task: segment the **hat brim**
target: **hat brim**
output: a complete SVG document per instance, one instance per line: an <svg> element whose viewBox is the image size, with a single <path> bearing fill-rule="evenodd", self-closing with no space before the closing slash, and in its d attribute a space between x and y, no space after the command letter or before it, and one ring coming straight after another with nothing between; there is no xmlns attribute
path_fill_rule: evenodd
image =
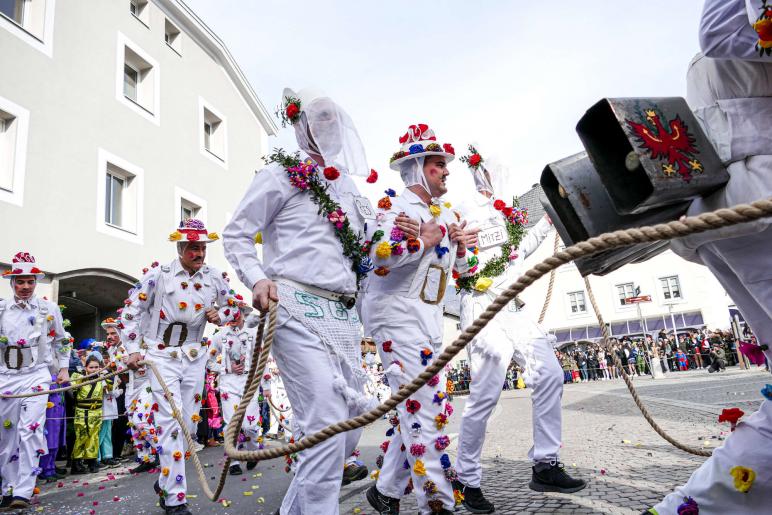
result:
<svg viewBox="0 0 772 515"><path fill-rule="evenodd" d="M3 274L2 277L10 280L11 278L16 277L22 277L33 276L37 279L41 279L45 277L45 273L23 273L19 274Z"/></svg>
<svg viewBox="0 0 772 515"><path fill-rule="evenodd" d="M392 170L396 171L400 171L399 165L404 162L411 159L415 159L420 157L437 156L441 156L445 157L447 162L451 162L455 159L455 155L446 152L438 151L429 151L427 152L422 152L408 155L395 160L390 163L389 166Z"/></svg>
<svg viewBox="0 0 772 515"><path fill-rule="evenodd" d="M178 240L170 240L170 242L175 243L206 243L204 244L213 243L219 241L219 237L218 239L211 239L207 238L201 238L198 240L190 240L183 238L182 238Z"/></svg>

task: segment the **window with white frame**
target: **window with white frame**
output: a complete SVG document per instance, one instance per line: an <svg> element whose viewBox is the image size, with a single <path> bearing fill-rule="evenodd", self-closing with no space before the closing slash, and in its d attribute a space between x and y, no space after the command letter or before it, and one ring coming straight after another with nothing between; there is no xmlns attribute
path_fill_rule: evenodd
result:
<svg viewBox="0 0 772 515"><path fill-rule="evenodd" d="M193 202L183 198L181 199L180 212L180 221L187 219L193 218L197 218L200 211L201 207Z"/></svg>
<svg viewBox="0 0 772 515"><path fill-rule="evenodd" d="M130 13L144 24L144 25L149 26L149 17L148 0L129 0L129 7Z"/></svg>
<svg viewBox="0 0 772 515"><path fill-rule="evenodd" d="M157 62L136 45L119 33L118 40L118 63L116 93L117 99L139 114L157 124L160 124L160 72Z"/></svg>
<svg viewBox="0 0 772 515"><path fill-rule="evenodd" d="M207 157L225 167L227 162L227 124L224 116L204 100L199 97L199 114L200 132L201 152Z"/></svg>
<svg viewBox="0 0 772 515"><path fill-rule="evenodd" d="M635 295L635 287L633 283L625 283L616 285L617 296L620 306L627 306L624 299L636 296Z"/></svg>
<svg viewBox="0 0 772 515"><path fill-rule="evenodd" d="M136 204L134 200L136 194L133 187L135 176L129 172L118 167L108 162L105 174L105 223L118 228L134 233L136 229Z"/></svg>
<svg viewBox="0 0 772 515"><path fill-rule="evenodd" d="M665 300L678 300L682 299L682 292L678 276L660 277L660 283L663 292L663 296Z"/></svg>
<svg viewBox="0 0 772 515"><path fill-rule="evenodd" d="M165 41L167 45L180 55L181 53L181 40L180 31L169 19L165 19Z"/></svg>
<svg viewBox="0 0 772 515"><path fill-rule="evenodd" d="M138 243L142 243L143 223L143 179L144 173L142 169L118 157L99 148L98 189L97 207L98 211L97 231Z"/></svg>
<svg viewBox="0 0 772 515"><path fill-rule="evenodd" d="M52 53L52 41L53 19L55 11L55 0L0 0L0 25L32 46L43 52L50 57Z"/></svg>
<svg viewBox="0 0 772 515"><path fill-rule="evenodd" d="M574 292L570 292L567 294L569 302L570 312L572 314L579 314L586 313L587 311L585 299L585 295L583 291L578 291Z"/></svg>
<svg viewBox="0 0 772 515"><path fill-rule="evenodd" d="M187 218L196 218L206 223L207 219L207 201L191 192L175 186L174 191L174 223L177 224L181 221Z"/></svg>
<svg viewBox="0 0 772 515"><path fill-rule="evenodd" d="M23 189L26 159L26 152L29 112L21 107L0 96L0 201L4 201L21 206L23 198Z"/></svg>

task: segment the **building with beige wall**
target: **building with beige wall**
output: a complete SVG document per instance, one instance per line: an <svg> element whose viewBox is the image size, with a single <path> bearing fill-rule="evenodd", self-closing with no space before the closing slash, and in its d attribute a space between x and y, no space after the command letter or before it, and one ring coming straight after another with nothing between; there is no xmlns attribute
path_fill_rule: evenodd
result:
<svg viewBox="0 0 772 515"><path fill-rule="evenodd" d="M267 137L276 133L276 125L220 39L180 0L0 0L0 181L0 217L3 227L0 243L0 268L4 269L17 251L26 250L33 254L47 274L38 292L67 306L75 337L96 336L97 322L120 305L130 287L152 261L168 262L175 257L175 248L166 238L185 215L203 219L211 231L221 231L266 151ZM227 270L221 243L211 245L207 262ZM0 284L0 298L11 294L7 283Z"/></svg>

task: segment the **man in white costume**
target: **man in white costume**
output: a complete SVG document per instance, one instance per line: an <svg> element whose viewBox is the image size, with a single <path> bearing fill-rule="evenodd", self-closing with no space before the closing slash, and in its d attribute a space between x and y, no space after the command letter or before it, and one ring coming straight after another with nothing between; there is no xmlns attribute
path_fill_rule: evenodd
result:
<svg viewBox="0 0 772 515"><path fill-rule="evenodd" d="M703 53L693 60L687 73L687 100L728 168L730 179L726 186L710 196L693 201L688 215L772 197L772 133L769 128L772 114L772 4L764 0L707 0L704 5L700 27L700 44ZM765 398L758 411L742 420L720 448L693 473L689 480L648 512L661 515L680 513L721 514L733 513L754 514L770 513L772 503L772 384L761 391ZM671 242L673 250L684 258L707 265L735 302L757 337L768 360L772 361L772 352L769 347L772 342L772 231L769 218L695 235Z"/></svg>
<svg viewBox="0 0 772 515"><path fill-rule="evenodd" d="M273 162L257 173L224 232L226 256L241 280L253 293L253 305L262 310L267 309L269 300L278 301L278 321L272 350L293 410L293 430L296 441L331 424L361 413L368 406L363 391L365 377L360 366L360 322L355 307L358 282L371 267L368 259L362 259L360 235L364 232L365 218L373 210L360 194L351 176L368 176L370 172L358 134L351 119L340 106L323 94L308 90L297 92L285 89L282 118L293 126L299 147L311 160L277 151L268 159ZM295 475L281 505L280 514L339 513L338 500L345 460L355 448L362 430L338 435L299 454ZM263 234L263 263L258 258L254 243L257 233Z"/></svg>
<svg viewBox="0 0 772 515"><path fill-rule="evenodd" d="M153 268L146 273L127 299L122 314L122 340L129 354L128 367L136 369L145 349L147 358L153 360L173 396L177 408L181 411L191 433L195 434L204 382L208 340L203 336L207 322L219 325L240 317L237 298L228 285L225 274L205 264L207 244L220 239L216 233L209 232L201 221L187 218L181 222L178 229L170 234L169 241L177 243L178 258L168 264ZM172 416L171 408L155 375L151 374L150 383L153 394L154 424L159 437L158 450L161 472L154 487L167 514L186 515L190 513L186 501L185 459L189 453L178 422Z"/></svg>
<svg viewBox="0 0 772 515"><path fill-rule="evenodd" d="M259 320L254 317L244 318L253 310L249 306L240 306L242 316L227 325L226 329L213 336L207 368L219 375L218 382L223 418L226 425L230 423L241 400L248 375L252 365L252 356L255 344L255 327ZM260 418L260 408L256 394L247 408L239 437L239 449L258 450L261 433ZM230 475L239 475L243 474L240 464L237 460L232 460L229 471ZM247 461L247 469L252 470L257 465L257 461ZM261 381L264 389L268 386L262 378L254 378ZM249 321L245 328L245 320Z"/></svg>
<svg viewBox="0 0 772 515"><path fill-rule="evenodd" d="M452 271L463 273L469 269L463 226L448 204L439 199L446 191L447 163L455 157L451 144L440 145L431 129L425 124L411 125L406 134L399 139L403 148L392 157L390 168L400 172L405 188L396 199L391 189L379 203L378 223L370 229L368 241L376 268L373 276L369 277L361 308L366 334L375 340L391 389L395 393L427 367L441 348L443 324L442 302L448 278ZM399 513L400 497L415 491L421 513L452 513L456 503L451 482L457 476L445 451L450 439L443 432L453 408L447 401L445 374L441 372L397 408L397 414L387 435L391 438L381 445L385 455L379 459L380 469L377 482L367 492L368 503L379 513ZM410 236L399 226L400 215L422 222L417 237Z"/></svg>
<svg viewBox="0 0 772 515"><path fill-rule="evenodd" d="M7 395L25 394L50 389L52 371L58 371L57 384L69 381L68 369L71 340L64 328L61 313L57 305L34 294L37 284L45 275L30 254L21 251L13 257L10 269L3 273L4 278L10 279L14 299L0 300L0 393ZM44 433L48 395L39 395L26 398L0 399L0 422L4 426L0 431L0 478L2 482L2 499L0 511L4 511L29 508L39 468L39 458L48 452L46 437Z"/></svg>
<svg viewBox="0 0 772 515"><path fill-rule="evenodd" d="M492 513L495 506L484 497L480 487L482 476L481 456L488 420L500 397L508 368L513 357L523 370L526 385L532 389L533 421L533 444L528 457L534 463L530 488L537 491L571 493L586 487L585 481L569 477L559 462L559 452L561 444L561 403L563 388L563 371L554 353L553 339L534 319L533 306L523 307L519 299L515 299L496 316L468 346L471 374L470 394L464 408L459 436L457 461L458 481L454 487L462 492L465 506L474 513ZM472 171L477 192L461 208L462 216L471 230L479 230L475 252L479 261L467 277L459 278L457 284L461 286L461 328L466 329L508 285L517 280L524 270L524 260L538 248L552 228L549 218L545 216L523 235L527 213L496 198L493 184L495 180L501 195L502 177L493 177L473 146L471 155L464 158Z"/></svg>

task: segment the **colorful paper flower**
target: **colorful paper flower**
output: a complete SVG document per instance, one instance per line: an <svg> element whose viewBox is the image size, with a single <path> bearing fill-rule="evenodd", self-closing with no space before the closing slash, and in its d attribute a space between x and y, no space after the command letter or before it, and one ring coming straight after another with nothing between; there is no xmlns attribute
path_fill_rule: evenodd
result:
<svg viewBox="0 0 772 515"><path fill-rule="evenodd" d="M382 348L384 352L392 352L392 347L393 343L391 340L387 340L382 343Z"/></svg>
<svg viewBox="0 0 772 515"><path fill-rule="evenodd" d="M741 466L736 466L729 470L734 479L734 487L739 491L746 494L751 488L756 476L756 474L754 470L750 468Z"/></svg>
<svg viewBox="0 0 772 515"><path fill-rule="evenodd" d="M387 196L380 199L377 204L378 208L386 210L391 209L392 206L391 199Z"/></svg>
<svg viewBox="0 0 772 515"><path fill-rule="evenodd" d="M443 469L447 469L451 467L451 462L449 457L447 454L443 454L440 458L440 463Z"/></svg>
<svg viewBox="0 0 772 515"><path fill-rule="evenodd" d="M3 427L6 429L9 429L14 426L13 425L12 421L8 419L6 419L3 423Z"/></svg>
<svg viewBox="0 0 772 515"><path fill-rule="evenodd" d="M492 279L488 277L478 277L474 284L473 288L477 291L484 292L488 290L493 283Z"/></svg>
<svg viewBox="0 0 772 515"><path fill-rule="evenodd" d="M413 472L418 476L425 476L426 474L426 469L424 463L420 460L416 460L413 467Z"/></svg>
<svg viewBox="0 0 772 515"><path fill-rule="evenodd" d="M414 253L420 250L421 244L419 239L417 238L411 238L413 237L407 239L407 249L409 253Z"/></svg>
<svg viewBox="0 0 772 515"><path fill-rule="evenodd" d="M417 413L420 409L421 405L419 401L412 399L410 399L406 401L406 408L408 412L408 413L413 414Z"/></svg>
<svg viewBox="0 0 772 515"><path fill-rule="evenodd" d="M452 155L455 155L455 151L452 145L448 143L444 143L446 144L443 144L443 150L448 153Z"/></svg>
<svg viewBox="0 0 772 515"><path fill-rule="evenodd" d="M188 306L186 302L182 301L181 300L178 304L178 308L181 310L185 310L187 307Z"/></svg>
<svg viewBox="0 0 772 515"><path fill-rule="evenodd" d="M410 446L410 454L415 457L419 458L423 456L424 455L426 451L426 447L424 444L420 443L415 443Z"/></svg>
<svg viewBox="0 0 772 515"><path fill-rule="evenodd" d="M168 476L170 472L168 467L163 467L161 472L163 476ZM179 451L176 451L176 453L179 453Z"/></svg>
<svg viewBox="0 0 772 515"><path fill-rule="evenodd" d="M443 435L436 438L435 443L435 449L441 451L448 447L450 444L450 439L447 435Z"/></svg>
<svg viewBox="0 0 772 515"><path fill-rule="evenodd" d="M448 402L447 402L444 409L445 413L448 417L452 416L454 409L452 405Z"/></svg>
<svg viewBox="0 0 772 515"><path fill-rule="evenodd" d="M180 241L182 237L182 234L178 231L174 231L168 236L169 241Z"/></svg>
<svg viewBox="0 0 772 515"><path fill-rule="evenodd" d="M391 245L387 242L381 242L376 248L376 256L381 259L386 259L390 257L392 252Z"/></svg>
<svg viewBox="0 0 772 515"><path fill-rule="evenodd" d="M390 440L385 440L380 446L380 448L384 454L387 452L390 444Z"/></svg>
<svg viewBox="0 0 772 515"><path fill-rule="evenodd" d="M177 481L178 483L183 481L183 475L179 474L178 474L175 479L176 483Z"/></svg>
<svg viewBox="0 0 772 515"><path fill-rule="evenodd" d="M172 454L174 460L177 461L181 460L182 458L182 452L178 450L176 451L174 451L173 456Z"/></svg>
<svg viewBox="0 0 772 515"><path fill-rule="evenodd" d="M438 488L436 484L431 480L426 480L423 485L423 491L428 495L434 495L438 492Z"/></svg>
<svg viewBox="0 0 772 515"><path fill-rule="evenodd" d="M376 182L378 178L378 172L373 169L371 169L370 173L367 179L366 178L366 182L372 184Z"/></svg>
<svg viewBox="0 0 772 515"><path fill-rule="evenodd" d="M442 403L446 398L447 397L446 392L438 391L438 392L434 394L433 403L440 405L442 404Z"/></svg>
<svg viewBox="0 0 772 515"><path fill-rule="evenodd" d="M458 477L457 472L453 467L449 467L449 468L444 469L444 473L445 479L449 482L453 482L458 480Z"/></svg>
<svg viewBox="0 0 772 515"><path fill-rule="evenodd" d="M328 214L328 219L337 229L341 229L346 221L346 217L345 213L342 209L338 208L338 209Z"/></svg>
<svg viewBox="0 0 772 515"><path fill-rule="evenodd" d="M424 147L420 144L414 144L410 146L408 150L410 155L424 152Z"/></svg>
<svg viewBox="0 0 772 515"><path fill-rule="evenodd" d="M462 504L464 500L464 496L462 492L459 490L454 490L453 492L455 505L458 506Z"/></svg>
<svg viewBox="0 0 772 515"><path fill-rule="evenodd" d="M684 502L677 507L677 515L699 515L699 508L697 502L691 497L685 497Z"/></svg>
<svg viewBox="0 0 772 515"><path fill-rule="evenodd" d="M437 385L438 384L440 380L439 376L434 375L428 382L427 380L427 385L432 387Z"/></svg>
<svg viewBox="0 0 772 515"><path fill-rule="evenodd" d="M433 204L429 206L429 210L431 215L436 218L436 217L440 216L441 212L441 210L440 206Z"/></svg>
<svg viewBox="0 0 772 515"><path fill-rule="evenodd" d="M384 192L387 196L392 198L396 197L396 192L394 189L388 188L390 189L386 189Z"/></svg>
<svg viewBox="0 0 772 515"><path fill-rule="evenodd" d="M324 168L323 173L324 177L329 181L333 181L337 179L340 175L340 172L335 167L331 166Z"/></svg>
<svg viewBox="0 0 772 515"><path fill-rule="evenodd" d="M400 242L404 240L406 236L404 232L399 227L395 225L392 229L390 235L390 240L394 242Z"/></svg>
<svg viewBox="0 0 772 515"><path fill-rule="evenodd" d="M738 420L745 414L741 409L737 408L725 408L719 416L717 421L720 423L725 422L729 422L731 427L731 431L735 430Z"/></svg>
<svg viewBox="0 0 772 515"><path fill-rule="evenodd" d="M440 430L447 425L448 421L448 417L443 413L441 413L434 417L435 423L435 425L438 430Z"/></svg>
<svg viewBox="0 0 772 515"><path fill-rule="evenodd" d="M423 366L427 366L429 362L432 358L433 357L433 353L429 348L423 347L420 352L420 356L421 362Z"/></svg>

